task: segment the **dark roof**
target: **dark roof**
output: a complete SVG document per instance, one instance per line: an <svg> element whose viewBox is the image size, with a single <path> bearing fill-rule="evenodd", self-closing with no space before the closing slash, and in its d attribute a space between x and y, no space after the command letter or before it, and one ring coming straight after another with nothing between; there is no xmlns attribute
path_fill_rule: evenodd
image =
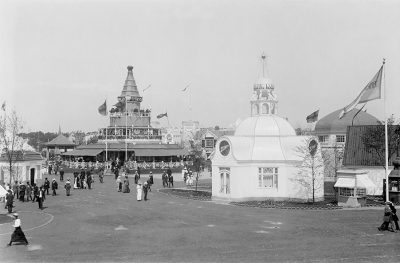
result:
<svg viewBox="0 0 400 263"><path fill-rule="evenodd" d="M223 136L228 135L234 135L235 131L233 130L224 130L226 129L220 130L216 130L213 128L201 128L199 132L200 133L200 137L202 137L208 132L213 133L216 139L217 139Z"/></svg>
<svg viewBox="0 0 400 263"><path fill-rule="evenodd" d="M75 143L72 142L67 138L63 135L61 134L54 139L49 142L45 143L46 146L76 146Z"/></svg>
<svg viewBox="0 0 400 263"><path fill-rule="evenodd" d="M16 160L16 158L18 162L23 161L35 161L35 160L39 161L43 160L43 158L40 153L32 151L14 151L12 155L13 160ZM8 160L5 153L3 153L0 157L0 161L3 162L7 162Z"/></svg>
<svg viewBox="0 0 400 263"><path fill-rule="evenodd" d="M128 143L127 147L128 151L135 151L135 156L172 156L189 155L189 151L176 144L138 144ZM82 145L78 147L73 151L63 153L63 155L70 156L95 156L105 151L106 147L105 143L95 143L97 144ZM120 143L108 143L107 151L125 151L126 145L122 142Z"/></svg>
<svg viewBox="0 0 400 263"><path fill-rule="evenodd" d="M344 166L385 166L384 160L380 159L374 150L368 151L367 149L362 141L362 135L369 129L384 129L384 125L365 125L361 126L350 126L347 128L346 139L346 143L344 152L343 163ZM389 165L392 165L392 161L396 158L396 154L394 154L389 161ZM384 139L383 142L384 145Z"/></svg>
<svg viewBox="0 0 400 263"><path fill-rule="evenodd" d="M329 114L322 118L317 122L315 127L315 131L317 135L326 134L345 134L348 126L352 126L352 122L353 118L358 111L358 109L353 109L348 113L341 119L339 119L339 115L342 110L343 109L339 109ZM353 125L376 125L380 123L378 119L370 114L363 111L361 111L354 119Z"/></svg>
<svg viewBox="0 0 400 263"><path fill-rule="evenodd" d="M105 150L101 149L82 149L80 150L75 150L62 153L62 155L67 156L96 156Z"/></svg>

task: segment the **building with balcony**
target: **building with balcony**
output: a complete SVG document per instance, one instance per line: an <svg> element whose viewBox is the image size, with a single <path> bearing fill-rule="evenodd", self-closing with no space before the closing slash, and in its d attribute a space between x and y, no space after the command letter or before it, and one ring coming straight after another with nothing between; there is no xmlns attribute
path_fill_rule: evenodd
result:
<svg viewBox="0 0 400 263"><path fill-rule="evenodd" d="M85 145L81 145L74 151L63 153L64 160L70 160L77 157L81 157L89 161L109 161L119 159L122 163L127 161L132 162L177 162L187 155L188 151L176 144L171 143L165 144L162 140L162 135L161 128L152 126L151 117L151 109L141 109L141 103L144 99L140 95L133 74L133 66L127 66L128 72L121 94L117 98L117 102L113 105L109 111L109 126L99 129L97 144Z"/></svg>

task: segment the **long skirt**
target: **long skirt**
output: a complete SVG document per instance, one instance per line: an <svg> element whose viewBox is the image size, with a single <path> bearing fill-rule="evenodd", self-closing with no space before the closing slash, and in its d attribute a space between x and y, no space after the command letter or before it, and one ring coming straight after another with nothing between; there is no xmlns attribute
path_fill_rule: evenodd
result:
<svg viewBox="0 0 400 263"><path fill-rule="evenodd" d="M141 201L142 199L142 188L138 188L137 191L137 201Z"/></svg>
<svg viewBox="0 0 400 263"><path fill-rule="evenodd" d="M27 244L28 242L25 236L25 235L22 230L21 227L16 227L13 233L12 234L10 243L13 242L25 242Z"/></svg>

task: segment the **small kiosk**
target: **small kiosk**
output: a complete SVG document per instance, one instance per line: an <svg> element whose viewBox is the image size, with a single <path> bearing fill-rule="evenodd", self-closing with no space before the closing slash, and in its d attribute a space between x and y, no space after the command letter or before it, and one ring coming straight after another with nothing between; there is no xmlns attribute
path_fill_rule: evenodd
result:
<svg viewBox="0 0 400 263"><path fill-rule="evenodd" d="M400 157L396 157L396 158L393 162L394 169L391 171L388 177L389 183L389 200L394 203L396 203L400 202ZM384 181L384 187L383 196L386 197L386 193L385 188L386 190L385 178Z"/></svg>
<svg viewBox="0 0 400 263"><path fill-rule="evenodd" d="M344 170L339 170L337 180L334 186L337 190L337 200L339 206L348 207L360 207L366 205L366 197L370 189L373 189L375 186L372 181L368 177L368 172L363 170L351 169L346 169Z"/></svg>

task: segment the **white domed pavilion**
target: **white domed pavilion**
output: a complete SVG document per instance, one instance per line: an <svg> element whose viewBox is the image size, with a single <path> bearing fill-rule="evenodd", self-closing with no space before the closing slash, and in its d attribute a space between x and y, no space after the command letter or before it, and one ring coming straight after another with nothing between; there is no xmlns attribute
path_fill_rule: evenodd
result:
<svg viewBox="0 0 400 263"><path fill-rule="evenodd" d="M212 193L213 199L245 200L258 199L267 199L282 200L289 199L308 200L312 198L310 191L300 184L299 180L307 180L312 178L308 172L307 159L313 158L316 163L314 171L314 177L319 187L315 187L314 200L323 200L323 164L319 144L315 137L297 136L294 129L287 120L277 115L277 97L274 93L274 86L270 78L266 77L263 69L263 76L256 81L253 88L253 95L250 101L251 107L251 116L242 121L237 127L234 136L222 136L216 143L216 149L212 158ZM265 56L261 56L264 70L264 64Z"/></svg>

